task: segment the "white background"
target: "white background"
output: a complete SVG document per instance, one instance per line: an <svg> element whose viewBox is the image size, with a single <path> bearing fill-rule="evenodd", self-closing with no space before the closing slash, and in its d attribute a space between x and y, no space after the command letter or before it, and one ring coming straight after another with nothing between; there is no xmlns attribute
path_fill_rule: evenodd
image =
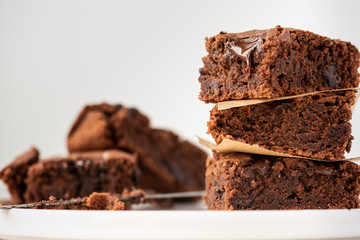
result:
<svg viewBox="0 0 360 240"><path fill-rule="evenodd" d="M31 146L37 146L44 157L66 153L65 141L70 125L84 104L101 102L120 103L138 108L150 117L154 126L173 129L183 137L195 142L195 135L205 136L211 105L207 105L197 99L199 90L198 69L202 66L201 57L205 56L204 38L218 33L222 30L230 32L240 32L253 29L265 29L278 25L309 30L319 34L348 41L360 48L360 33L359 29L360 17L360 1L249 1L48 1L0 1L0 168L11 162L14 157ZM356 110L353 119L353 134L356 139L353 143L353 150L349 156L360 156L360 110ZM0 196L5 194L5 187L1 185Z"/></svg>

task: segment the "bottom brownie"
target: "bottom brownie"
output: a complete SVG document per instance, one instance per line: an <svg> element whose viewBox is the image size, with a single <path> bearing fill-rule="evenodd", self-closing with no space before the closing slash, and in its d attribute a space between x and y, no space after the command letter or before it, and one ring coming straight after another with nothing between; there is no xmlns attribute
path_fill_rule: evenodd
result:
<svg viewBox="0 0 360 240"><path fill-rule="evenodd" d="M245 154L241 153L218 153L214 152L213 159L209 160L207 164L206 179L206 186L207 192L205 200L209 210L245 210L280 209L327 209L360 208L359 196L360 192L360 166L351 162L322 162L293 158L287 158Z"/></svg>

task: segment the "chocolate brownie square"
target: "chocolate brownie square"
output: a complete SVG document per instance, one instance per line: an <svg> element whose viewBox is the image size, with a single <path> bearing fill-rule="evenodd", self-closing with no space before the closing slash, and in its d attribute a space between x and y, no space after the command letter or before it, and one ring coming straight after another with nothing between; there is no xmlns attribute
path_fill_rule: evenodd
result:
<svg viewBox="0 0 360 240"><path fill-rule="evenodd" d="M60 199L67 199L87 196L94 192L102 192L121 193L125 189L132 189L136 184L136 179L138 172L136 155L118 150L95 151L70 154L66 157L52 158L39 160L39 154L36 149L32 149L18 158L12 163L1 171L1 178L8 186L12 199L12 203L33 202L47 199L51 196Z"/></svg>
<svg viewBox="0 0 360 240"><path fill-rule="evenodd" d="M275 101L223 110L218 110L217 105L212 109L210 120L208 123L208 133L210 133L218 144L224 139L229 139L254 145L255 144L267 149L282 153L315 159L334 160L343 159L345 151L349 152L351 147L351 142L353 138L351 134L351 125L350 121L352 116L351 108L355 102L355 91L338 91L340 92L324 93L311 95L279 101Z"/></svg>
<svg viewBox="0 0 360 240"><path fill-rule="evenodd" d="M61 158L54 158L46 159L34 164L29 167L26 182L27 188L24 197L26 202L33 202L48 199L50 195L60 199L68 199L78 197L84 197L89 195L94 192L103 192L120 193L125 189L134 187L136 183L137 160L135 155L117 150L106 150L108 151L87 152L71 154L67 157Z"/></svg>
<svg viewBox="0 0 360 240"><path fill-rule="evenodd" d="M36 148L32 148L17 157L16 157L14 161L0 171L0 179L3 180L6 185L11 196L11 202L15 204L17 203L21 203L25 201L24 196L23 196L26 190L26 184L24 180L27 178L27 171L30 166L35 163L39 161L39 153Z"/></svg>
<svg viewBox="0 0 360 240"><path fill-rule="evenodd" d="M283 96L294 95L323 90L349 88L356 88L359 83L359 75L358 70L360 63L360 54L356 47L348 42L333 39L315 34L311 32L277 26L267 30L256 30L240 33L223 33L206 39L206 48L208 55L203 58L204 65L200 70L199 81L201 85L200 100L207 102L216 102L234 99L259 98L274 98Z"/></svg>
<svg viewBox="0 0 360 240"><path fill-rule="evenodd" d="M360 166L352 162L341 161L337 162L328 162L314 161L302 159L265 156L261 155L252 155L240 153L218 153L214 152L213 159L208 161L206 176L206 187L207 193L205 199L209 210L254 210L277 209L343 209L360 208L360 202L359 197L360 191Z"/></svg>
<svg viewBox="0 0 360 240"><path fill-rule="evenodd" d="M155 129L150 126L150 120L144 115L134 108L127 108L120 105L111 105L105 104L91 105L87 106L83 109L73 125L69 133L67 143L69 152L77 152L93 150L102 150L110 148L116 148L137 153L139 157L139 166L141 171L138 187L144 189L150 189L160 192L168 192L187 191L203 189L204 185L205 165L207 154L203 151L189 142L181 140L177 135L170 131L161 129Z"/></svg>

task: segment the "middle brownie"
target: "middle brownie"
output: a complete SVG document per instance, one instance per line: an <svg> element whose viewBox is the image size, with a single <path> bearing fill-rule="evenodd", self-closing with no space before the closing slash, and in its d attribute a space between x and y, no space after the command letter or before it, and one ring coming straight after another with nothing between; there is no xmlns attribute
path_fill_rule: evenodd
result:
<svg viewBox="0 0 360 240"><path fill-rule="evenodd" d="M280 101L275 101L224 110L218 110L217 105L211 110L211 116L208 125L208 134L210 132L218 145L224 139L229 139L253 145L253 143L267 149L287 154L317 159L331 160L342 159L344 158L345 151L349 152L351 147L351 142L353 138L351 134L351 125L350 121L352 116L351 108L355 102L355 91L339 91L341 92L322 93Z"/></svg>

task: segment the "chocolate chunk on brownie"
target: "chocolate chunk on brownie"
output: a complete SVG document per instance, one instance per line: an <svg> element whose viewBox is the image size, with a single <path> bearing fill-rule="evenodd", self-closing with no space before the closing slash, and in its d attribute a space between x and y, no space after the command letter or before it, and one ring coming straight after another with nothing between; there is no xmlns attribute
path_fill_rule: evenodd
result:
<svg viewBox="0 0 360 240"><path fill-rule="evenodd" d="M4 181L7 186L11 196L11 202L15 204L16 203L20 203L25 201L23 194L26 192L27 186L24 180L27 176L27 171L30 166L35 163L39 161L39 154L38 149L32 148L19 156L11 163L2 170L0 172L0 179Z"/></svg>
<svg viewBox="0 0 360 240"><path fill-rule="evenodd" d="M136 155L118 150L96 151L70 154L68 157L52 158L42 160L38 160L39 154L36 149L32 149L18 158L12 163L1 171L1 178L8 186L12 199L12 203L33 202L47 199L51 196L61 199L67 199L87 196L94 192L105 192L120 193L125 189L132 189L135 185L138 171Z"/></svg>
<svg viewBox="0 0 360 240"><path fill-rule="evenodd" d="M205 162L207 157L205 152L188 142L180 139L177 135L170 131L151 128L149 119L137 110L132 108L127 108L120 105L99 104L87 106L83 109L70 130L67 143L69 152L73 152L93 150L102 150L110 148L116 148L137 153L139 157L139 164L141 172L138 187L144 189L152 189L159 192L171 192L204 189Z"/></svg>
<svg viewBox="0 0 360 240"><path fill-rule="evenodd" d="M277 26L276 28L265 30L257 30L241 33L223 33L206 39L206 48L208 55L203 58L204 67L200 69L199 81L201 85L200 100L207 102L216 102L234 99L259 98L272 98L330 89L351 88L357 87L359 83L359 75L358 70L360 63L360 54L355 46L345 41L335 40L306 31Z"/></svg>
<svg viewBox="0 0 360 240"><path fill-rule="evenodd" d="M355 101L355 91L338 91L340 92L323 93L285 100L269 102L224 110L218 110L216 105L212 110L210 120L208 123L208 133L210 133L218 144L224 139L229 139L250 144L256 144L264 148L282 153L316 159L333 160L343 159L345 151L349 152L353 138L351 134L351 125L350 121L352 116L351 108Z"/></svg>
<svg viewBox="0 0 360 240"><path fill-rule="evenodd" d="M208 208L212 210L252 210L275 209L341 209L360 208L360 203L359 197L360 191L360 166L354 163L342 161L340 162L324 162L293 158L287 158L245 154L241 153L214 153L213 159L209 160L206 175L206 185L207 193L205 199Z"/></svg>

